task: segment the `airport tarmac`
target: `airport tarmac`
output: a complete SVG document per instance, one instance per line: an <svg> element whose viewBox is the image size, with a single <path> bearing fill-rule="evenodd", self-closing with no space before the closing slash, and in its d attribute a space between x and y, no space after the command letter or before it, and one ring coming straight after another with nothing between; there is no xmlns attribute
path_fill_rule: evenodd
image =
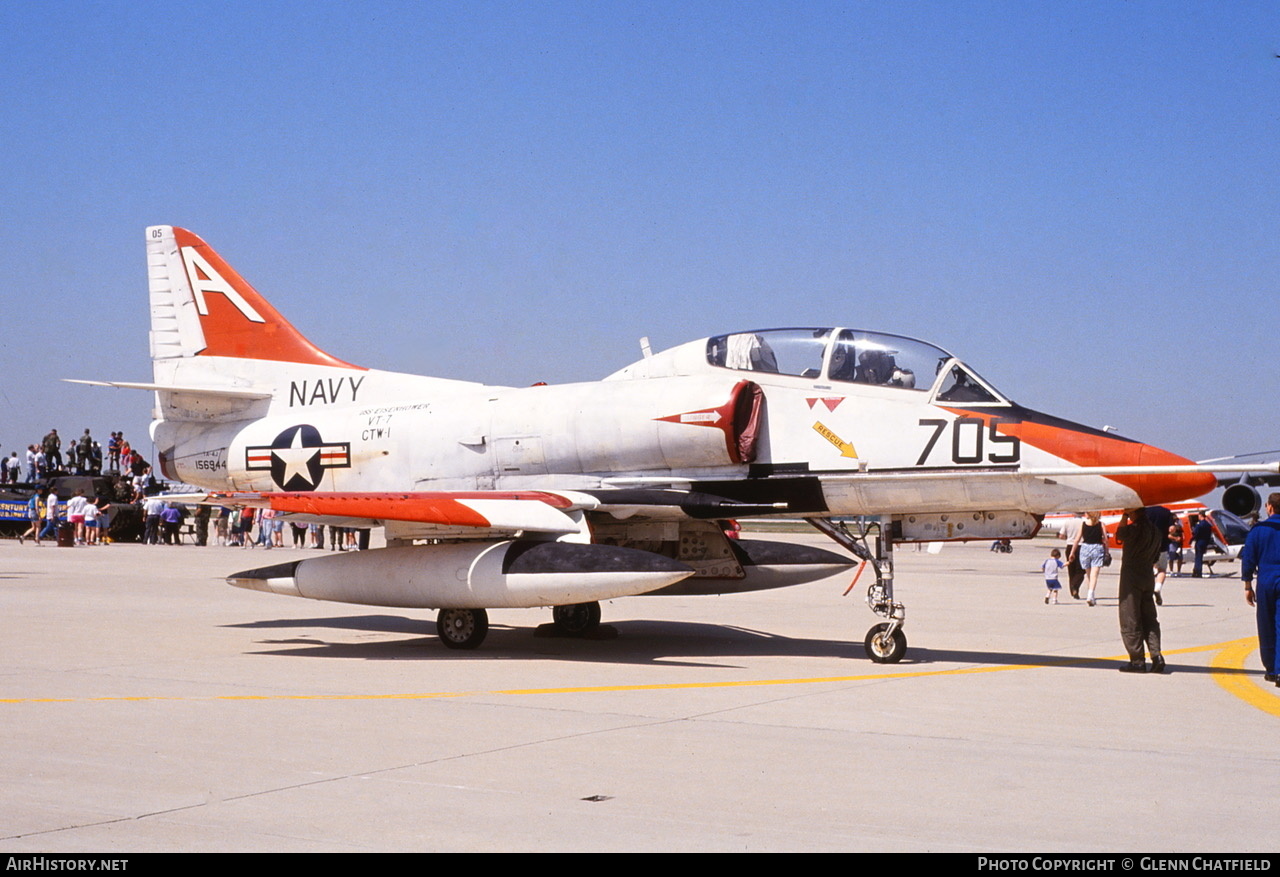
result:
<svg viewBox="0 0 1280 877"><path fill-rule="evenodd" d="M1263 684L1252 617L1237 577L1170 579L1161 616L1170 676L1120 675L1115 566L1104 572L1100 605L1045 605L1039 568L1053 541L1018 542L1010 556L990 553L985 543L897 553L897 596L907 604L909 649L900 665L874 665L863 654L862 637L877 619L864 607L864 583L842 598L849 574L792 589L724 597L627 598L604 603L604 622L618 631L615 639L571 640L534 635L547 610L494 610L489 639L473 654L445 650L427 613L308 601L230 588L222 578L233 571L320 552L122 545L73 549L0 542L5 792L0 802L0 845L12 852L281 851L1020 851L1271 852L1277 847L1272 811L1280 797L1280 689Z"/></svg>

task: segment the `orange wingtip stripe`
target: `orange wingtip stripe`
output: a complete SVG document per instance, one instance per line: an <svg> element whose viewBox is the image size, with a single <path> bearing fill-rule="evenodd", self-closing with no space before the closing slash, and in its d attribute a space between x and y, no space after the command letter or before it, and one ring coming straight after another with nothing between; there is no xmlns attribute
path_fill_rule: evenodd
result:
<svg viewBox="0 0 1280 877"><path fill-rule="evenodd" d="M543 502L556 508L569 508L573 503L559 495L537 491L512 492L294 493L264 494L274 510L306 514L354 517L378 520L392 520L466 527L488 528L492 523L481 514L465 504L461 500L514 500Z"/></svg>

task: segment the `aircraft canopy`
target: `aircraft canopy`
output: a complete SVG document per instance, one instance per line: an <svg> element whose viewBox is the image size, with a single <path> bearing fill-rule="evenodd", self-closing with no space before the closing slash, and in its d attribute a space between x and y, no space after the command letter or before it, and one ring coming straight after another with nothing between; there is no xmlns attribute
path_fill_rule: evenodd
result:
<svg viewBox="0 0 1280 877"><path fill-rule="evenodd" d="M903 336L861 330L832 328L785 328L721 335L707 339L706 355L709 365L728 369L796 376L817 380L824 378L834 382L857 383L930 393L937 401L970 404L1009 404L1005 398L948 352L932 344Z"/></svg>

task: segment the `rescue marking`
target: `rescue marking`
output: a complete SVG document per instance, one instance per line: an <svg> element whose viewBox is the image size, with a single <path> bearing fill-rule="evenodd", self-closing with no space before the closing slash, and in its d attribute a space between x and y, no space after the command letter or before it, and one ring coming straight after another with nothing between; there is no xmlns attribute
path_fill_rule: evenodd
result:
<svg viewBox="0 0 1280 877"><path fill-rule="evenodd" d="M819 421L814 423L813 428L816 431L841 452L841 456L849 458L858 458L856 450L852 444L845 441Z"/></svg>

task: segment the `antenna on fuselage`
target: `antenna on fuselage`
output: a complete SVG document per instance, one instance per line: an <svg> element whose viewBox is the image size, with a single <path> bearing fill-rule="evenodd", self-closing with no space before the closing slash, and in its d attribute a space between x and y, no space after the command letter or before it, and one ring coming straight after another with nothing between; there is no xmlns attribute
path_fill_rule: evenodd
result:
<svg viewBox="0 0 1280 877"><path fill-rule="evenodd" d="M641 352L642 352L643 358L647 359L652 357L652 352L649 337L645 336L639 340Z"/></svg>

